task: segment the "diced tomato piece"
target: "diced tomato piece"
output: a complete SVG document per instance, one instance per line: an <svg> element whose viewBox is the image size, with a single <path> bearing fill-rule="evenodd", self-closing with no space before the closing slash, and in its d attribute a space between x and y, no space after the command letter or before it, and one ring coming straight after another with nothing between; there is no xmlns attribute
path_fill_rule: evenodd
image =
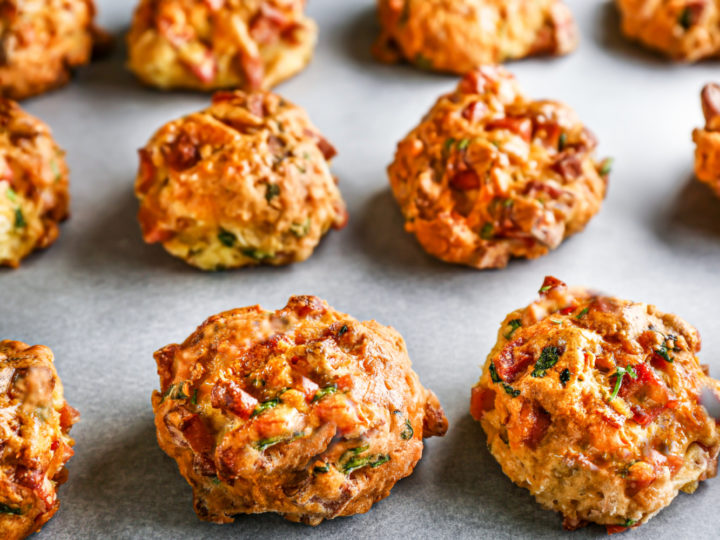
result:
<svg viewBox="0 0 720 540"><path fill-rule="evenodd" d="M495 391L486 388L478 387L473 387L471 391L471 399L470 412L472 416L476 421L480 421L484 413L494 409Z"/></svg>
<svg viewBox="0 0 720 540"><path fill-rule="evenodd" d="M519 424L521 428L522 440L530 449L535 449L544 437L551 423L551 418L548 412L538 404L527 401L523 404L520 413Z"/></svg>
<svg viewBox="0 0 720 540"><path fill-rule="evenodd" d="M462 117L471 122L475 122L480 120L484 116L488 109L482 102L474 101L469 104L463 109L462 113Z"/></svg>
<svg viewBox="0 0 720 540"><path fill-rule="evenodd" d="M207 427L199 415L193 414L183 421L181 429L183 435L188 443L195 452L202 454L206 454L212 452L214 444L214 440Z"/></svg>
<svg viewBox="0 0 720 540"><path fill-rule="evenodd" d="M253 56L243 52L240 54L239 59L240 65L250 90L259 90L263 87L264 71L263 61L257 56Z"/></svg>
<svg viewBox="0 0 720 540"><path fill-rule="evenodd" d="M259 403L257 399L243 390L237 382L233 381L223 381L214 385L211 395L211 403L213 407L229 411L241 418L245 419L249 418Z"/></svg>
<svg viewBox="0 0 720 540"><path fill-rule="evenodd" d="M66 403L62 407L59 412L60 416L60 425L64 432L68 430L80 419L80 414L77 409L74 408Z"/></svg>
<svg viewBox="0 0 720 540"><path fill-rule="evenodd" d="M569 306L560 310L560 313L563 315L568 315L574 312L577 308L577 306L576 306L572 305L574 306Z"/></svg>
<svg viewBox="0 0 720 540"><path fill-rule="evenodd" d="M506 344L494 362L496 371L501 379L508 383L514 382L521 373L534 362L534 356L528 352L516 352L515 349L525 343L524 338L519 338Z"/></svg>
<svg viewBox="0 0 720 540"><path fill-rule="evenodd" d="M466 170L458 173L451 177L449 181L450 185L457 190L466 191L480 188L480 178L474 170Z"/></svg>
<svg viewBox="0 0 720 540"><path fill-rule="evenodd" d="M543 284L540 290L540 296L547 296L552 290L557 289L567 288L567 285L562 281L552 276L546 276L544 280Z"/></svg>
<svg viewBox="0 0 720 540"><path fill-rule="evenodd" d="M624 532L628 530L628 527L627 527L620 525L606 525L606 530L608 535L610 535Z"/></svg>

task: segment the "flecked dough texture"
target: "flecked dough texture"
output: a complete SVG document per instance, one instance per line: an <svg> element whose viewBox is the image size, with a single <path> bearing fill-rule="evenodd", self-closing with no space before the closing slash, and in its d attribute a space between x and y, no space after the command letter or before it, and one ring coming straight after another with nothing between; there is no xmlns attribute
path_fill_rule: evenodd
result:
<svg viewBox="0 0 720 540"><path fill-rule="evenodd" d="M462 75L485 64L493 64L534 55L564 55L575 49L578 39L578 32L570 10L559 0L378 0L378 11L382 32L373 49L375 55L380 61L393 62L404 59L424 69L456 73Z"/></svg>
<svg viewBox="0 0 720 540"><path fill-rule="evenodd" d="M26 113L14 101L0 98L0 266L17 267L22 259L34 250L47 247L55 241L59 233L59 223L68 217L69 210L68 171L63 152L56 144L48 127L38 119Z"/></svg>
<svg viewBox="0 0 720 540"><path fill-rule="evenodd" d="M662 53L676 61L693 62L720 55L720 0L615 0L622 17L622 31L628 37L638 41L648 47Z"/></svg>
<svg viewBox="0 0 720 540"><path fill-rule="evenodd" d="M388 169L392 190L406 220L405 230L414 234L426 252L445 261L480 268L503 268L512 257L536 258L559 246L563 239L582 230L600 208L606 192L610 161L595 162L596 139L582 124L572 109L561 103L547 100L531 101L522 93L513 76L501 67L484 67L468 74L454 92L442 96L423 119L398 145L394 161Z"/></svg>
<svg viewBox="0 0 720 540"><path fill-rule="evenodd" d="M701 95L702 107L706 122L704 129L694 129L693 134L693 139L696 145L695 158L695 174L698 179L709 186L720 198L720 85L711 82L703 88Z"/></svg>
<svg viewBox="0 0 720 540"><path fill-rule="evenodd" d="M42 345L31 346L17 341L1 340L0 345L0 453L0 537L6 540L19 540L39 530L58 510L57 488L67 480L67 471L64 466L74 453L72 449L74 442L68 433L79 417L78 412L67 404L63 396L63 386L54 368L52 350Z"/></svg>
<svg viewBox="0 0 720 540"><path fill-rule="evenodd" d="M692 493L700 482L716 475L720 442L720 420L711 417L703 404L720 399L720 383L710 378L695 354L701 349L699 332L676 315L663 313L654 306L603 296L581 288L571 289L555 278L546 278L537 301L508 315L500 328L497 342L487 359L480 380L472 391L471 412L487 433L489 449L513 482L528 489L544 507L563 513L565 527L572 529L591 521L607 526L610 533L641 525L673 501L680 490Z"/></svg>
<svg viewBox="0 0 720 540"><path fill-rule="evenodd" d="M0 3L0 37L2 45L2 61L0 65L0 96L15 99L23 99L63 85L69 80L72 68L89 62L91 56L95 31L93 24L95 9L93 0L7 0Z"/></svg>
<svg viewBox="0 0 720 540"><path fill-rule="evenodd" d="M212 270L261 264L282 265L307 259L324 234L332 227L341 228L347 223L347 212L336 182L329 169L329 161L336 152L310 122L304 110L273 94L264 92L248 93L239 91L217 93L208 109L171 122L162 127L140 153L140 168L136 183L136 193L140 201L139 217L145 242L161 242L167 251L201 269Z"/></svg>
<svg viewBox="0 0 720 540"><path fill-rule="evenodd" d="M362 322L336 311L316 297L292 297L285 308L270 313L256 306L229 311L209 318L181 345L169 345L155 353L162 388L152 396L159 445L178 463L180 471L193 488L195 509L200 519L229 523L240 513L278 512L289 520L315 525L326 519L366 512L374 503L386 497L398 480L411 474L422 454L424 437L445 434L448 424L436 396L422 386L411 366L404 341L397 332L374 321Z"/></svg>
<svg viewBox="0 0 720 540"><path fill-rule="evenodd" d="M129 54L129 67L144 83L164 89L181 88L204 90L236 88L246 90L268 89L301 71L311 59L317 36L316 24L304 14L305 0L140 0L127 38Z"/></svg>

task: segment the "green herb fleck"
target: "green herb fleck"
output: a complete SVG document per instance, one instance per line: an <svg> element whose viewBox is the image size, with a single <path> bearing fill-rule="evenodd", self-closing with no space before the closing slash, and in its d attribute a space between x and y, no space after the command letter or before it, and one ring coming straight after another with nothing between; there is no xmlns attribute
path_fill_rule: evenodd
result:
<svg viewBox="0 0 720 540"><path fill-rule="evenodd" d="M386 454L387 455L382 455L378 456L375 460L370 463L371 468L376 468L390 461L390 456Z"/></svg>
<svg viewBox="0 0 720 540"><path fill-rule="evenodd" d="M259 450L259 451L263 451L268 448L275 445L285 441L286 439L283 437L272 437L274 438L263 439L258 441L254 444L255 448Z"/></svg>
<svg viewBox="0 0 720 540"><path fill-rule="evenodd" d="M12 202L17 202L18 197L16 193L13 189L8 187L6 191L6 195L8 199Z"/></svg>
<svg viewBox="0 0 720 540"><path fill-rule="evenodd" d="M452 138L452 137L445 140L443 148L444 154L447 154L452 148L455 145L456 139Z"/></svg>
<svg viewBox="0 0 720 540"><path fill-rule="evenodd" d="M413 437L414 433L414 430L411 423L410 423L409 419L406 419L405 424L405 426L400 435L401 439L405 440L409 440Z"/></svg>
<svg viewBox="0 0 720 540"><path fill-rule="evenodd" d="M433 69L433 65L431 60L423 55L419 53L415 56L414 61L415 65L422 69L431 70Z"/></svg>
<svg viewBox="0 0 720 540"><path fill-rule="evenodd" d="M567 135L564 131L560 136L558 142L558 149L561 153L566 147L567 143Z"/></svg>
<svg viewBox="0 0 720 540"><path fill-rule="evenodd" d="M56 182L60 180L62 176L59 167L57 163L53 158L49 163Z"/></svg>
<svg viewBox="0 0 720 540"><path fill-rule="evenodd" d="M348 332L348 330L349 330L347 325L343 325L340 329L337 334L338 337L342 337L344 334Z"/></svg>
<svg viewBox="0 0 720 540"><path fill-rule="evenodd" d="M629 528L629 527L633 527L637 522L636 520L628 519L626 521L621 524L621 526Z"/></svg>
<svg viewBox="0 0 720 540"><path fill-rule="evenodd" d="M491 380L495 383L500 383L503 381L497 372L494 362L491 362L491 363L489 367L489 371L491 378Z"/></svg>
<svg viewBox="0 0 720 540"><path fill-rule="evenodd" d="M654 350L655 353L664 359L667 363L674 363L674 358L669 354L669 350L666 341L659 348Z"/></svg>
<svg viewBox="0 0 720 540"><path fill-rule="evenodd" d="M220 485L221 483L221 481L218 476L213 476L211 482L216 485Z"/></svg>
<svg viewBox="0 0 720 540"><path fill-rule="evenodd" d="M514 319L510 321L509 320L508 326L509 326L511 330L507 333L504 335L505 339L511 339L514 334L518 329L522 327L522 324L520 319Z"/></svg>
<svg viewBox="0 0 720 540"><path fill-rule="evenodd" d="M584 316L588 314L590 309L590 306L589 306L585 308L576 316L577 321L578 320L581 320Z"/></svg>
<svg viewBox="0 0 720 540"><path fill-rule="evenodd" d="M511 386L505 383L502 384L503 388L507 394L514 398L519 396L521 393L521 391L515 389Z"/></svg>
<svg viewBox="0 0 720 540"><path fill-rule="evenodd" d="M316 402L322 399L327 396L328 396L337 392L337 385L331 385L318 390L312 400L312 402Z"/></svg>
<svg viewBox="0 0 720 540"><path fill-rule="evenodd" d="M614 389L610 397L610 401L616 398L619 392L625 375L627 375L633 379L637 379L638 375L634 368L631 366L627 366L626 368L618 367L615 374L616 379Z"/></svg>
<svg viewBox="0 0 720 540"><path fill-rule="evenodd" d="M692 11L690 7L685 7L680 14L678 18L678 22L683 29L688 30L693 26L693 20Z"/></svg>
<svg viewBox="0 0 720 540"><path fill-rule="evenodd" d="M457 149L460 150L465 150L469 145L471 141L467 138L464 138L457 142Z"/></svg>
<svg viewBox="0 0 720 540"><path fill-rule="evenodd" d="M313 469L313 473L316 474L323 474L329 472L330 468L328 464L326 464L322 466L315 466Z"/></svg>
<svg viewBox="0 0 720 540"><path fill-rule="evenodd" d="M184 388L186 383L184 380L183 382L172 384L170 386L163 396L162 402L166 399L177 400L187 399L189 396L185 393Z"/></svg>
<svg viewBox="0 0 720 540"><path fill-rule="evenodd" d="M489 223L487 223L482 227L481 234L481 238L485 240L490 240L493 238L494 232L494 228L493 224Z"/></svg>
<svg viewBox="0 0 720 540"><path fill-rule="evenodd" d="M311 224L311 219L307 218L303 224L295 223L291 223L290 230L292 234L299 238L305 237L310 232Z"/></svg>
<svg viewBox="0 0 720 540"><path fill-rule="evenodd" d="M261 414L266 411L276 407L280 404L280 398L275 398L270 400L269 400L262 403L257 406L251 415L251 417L255 417Z"/></svg>
<svg viewBox="0 0 720 540"><path fill-rule="evenodd" d="M569 381L571 377L571 373L569 369L566 368L561 372L559 377L561 384L565 387Z"/></svg>
<svg viewBox="0 0 720 540"><path fill-rule="evenodd" d="M274 257L274 255L254 248L246 248L242 250L242 254L249 258L253 259L257 261L262 261Z"/></svg>
<svg viewBox="0 0 720 540"><path fill-rule="evenodd" d="M22 514L22 510L20 508L12 507L3 503L0 503L0 513L5 514L21 515Z"/></svg>
<svg viewBox="0 0 720 540"><path fill-rule="evenodd" d="M221 228L219 233L217 237L221 244L227 247L233 247L236 241L236 238L234 234L226 230Z"/></svg>
<svg viewBox="0 0 720 540"><path fill-rule="evenodd" d="M551 285L548 285L544 286L539 289L539 293L545 293L549 291L552 287Z"/></svg>
<svg viewBox="0 0 720 540"><path fill-rule="evenodd" d="M25 219L21 207L20 209L19 207L15 209L15 222L14 224L15 228L24 228L28 225Z"/></svg>
<svg viewBox="0 0 720 540"><path fill-rule="evenodd" d="M561 352L559 348L555 346L547 346L542 351L540 357L536 363L531 375L536 378L541 378L546 375L546 371L553 367L558 362Z"/></svg>
<svg viewBox="0 0 720 540"><path fill-rule="evenodd" d="M601 169L600 167L599 173L601 176L605 176L609 175L612 169L613 163L614 162L613 158L606 158L601 164Z"/></svg>
<svg viewBox="0 0 720 540"><path fill-rule="evenodd" d="M278 184L267 183L265 197L267 202L271 201L280 194L280 188Z"/></svg>
<svg viewBox="0 0 720 540"><path fill-rule="evenodd" d="M193 395L191 399L191 404L196 405L197 405L198 389L199 388L196 388L193 393Z"/></svg>

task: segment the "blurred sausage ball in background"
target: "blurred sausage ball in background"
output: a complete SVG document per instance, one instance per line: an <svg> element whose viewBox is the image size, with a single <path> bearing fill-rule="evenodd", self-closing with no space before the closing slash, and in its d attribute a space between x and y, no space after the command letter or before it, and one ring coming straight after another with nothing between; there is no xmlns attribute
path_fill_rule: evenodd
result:
<svg viewBox="0 0 720 540"><path fill-rule="evenodd" d="M609 297L581 288L570 288L555 278L547 278L540 290L540 298L525 308L510 313L500 327L497 343L487 358L479 383L472 389L471 412L485 430L489 449L513 482L528 489L544 507L563 513L565 528L573 529L591 522L606 525L610 533L641 525L674 500L680 490L692 494L700 482L716 475L720 445L720 419L709 416L720 400L720 382L710 378L696 356L701 347L699 332L678 316L659 311L655 306Z"/></svg>
<svg viewBox="0 0 720 540"><path fill-rule="evenodd" d="M169 345L155 353L162 388L152 398L159 444L166 453L177 461L181 473L193 487L196 512L201 519L222 523L233 521L238 513L278 512L289 520L315 525L326 519L366 512L374 503L386 497L398 480L411 474L423 451L423 438L445 434L448 424L436 396L422 386L411 365L403 338L393 329L372 321L362 322L334 310L317 297L292 297L285 308L270 313L256 306L224 312L207 319L182 345Z"/></svg>
<svg viewBox="0 0 720 540"><path fill-rule="evenodd" d="M311 59L317 36L316 24L304 14L305 0L141 0L136 9L128 37L129 67L144 83L164 89L181 88L205 90L234 88L248 90L268 89L301 71Z"/></svg>
<svg viewBox="0 0 720 540"><path fill-rule="evenodd" d="M73 455L73 440L69 435L70 428L79 418L78 412L67 404L63 396L63 387L54 366L52 350L42 345L30 346L17 341L3 340L0 344L0 462L0 537L6 540L19 540L39 530L58 510L57 488L67 480L68 473L64 466Z"/></svg>
<svg viewBox="0 0 720 540"><path fill-rule="evenodd" d="M59 223L69 216L68 169L63 152L56 144L48 127L38 119L26 113L14 101L0 98L0 265L17 267L22 259L34 250L47 247L55 241L59 233Z"/></svg>
<svg viewBox="0 0 720 540"><path fill-rule="evenodd" d="M140 168L136 183L136 193L140 201L139 217L145 242L161 242L168 252L203 270L214 270L261 264L282 265L307 259L329 228L343 228L347 221L345 205L329 167L329 160L336 154L334 149L310 122L304 110L277 95L264 92L246 93L238 91L216 93L208 109L171 122L162 127L140 153Z"/></svg>
<svg viewBox="0 0 720 540"><path fill-rule="evenodd" d="M382 32L372 51L380 61L394 62L404 59L423 69L452 72L462 75L485 64L493 64L534 55L561 55L569 53L577 46L578 32L570 10L559 0L378 0L378 13Z"/></svg>
<svg viewBox="0 0 720 540"><path fill-rule="evenodd" d="M455 91L441 97L419 124L398 145L394 161L388 169L392 190L406 220L405 230L414 234L426 252L445 261L482 269L503 267L514 257L537 258L558 247L565 238L580 231L599 210L606 193L610 161L597 162L594 156L597 141L571 108L559 102L547 100L532 101L526 98L512 75L501 67L486 66L465 76Z"/></svg>
<svg viewBox="0 0 720 540"><path fill-rule="evenodd" d="M0 96L16 99L23 99L63 85L69 80L72 68L89 62L96 38L108 39L93 26L95 8L93 0L15 0L0 2L0 26L2 30L0 72Z"/></svg>
<svg viewBox="0 0 720 540"><path fill-rule="evenodd" d="M720 85L711 82L703 88L701 95L702 108L706 122L704 129L695 129L693 133L693 139L696 144L695 161L695 174L700 181L706 184L720 197Z"/></svg>

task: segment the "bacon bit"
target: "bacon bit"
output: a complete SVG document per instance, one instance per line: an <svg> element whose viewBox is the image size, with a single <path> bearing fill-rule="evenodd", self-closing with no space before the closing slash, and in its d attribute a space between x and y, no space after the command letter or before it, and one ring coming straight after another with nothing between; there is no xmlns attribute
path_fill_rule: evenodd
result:
<svg viewBox="0 0 720 540"><path fill-rule="evenodd" d="M484 66L466 74L460 82L458 88L461 93L470 94L483 94L486 90L487 83L495 81L498 79L501 68L497 66Z"/></svg>
<svg viewBox="0 0 720 540"><path fill-rule="evenodd" d="M338 154L335 148L330 142L317 132L308 129L304 129L304 134L314 140L317 146L323 155L326 160L329 161Z"/></svg>
<svg viewBox="0 0 720 540"><path fill-rule="evenodd" d="M571 306L569 306L560 310L560 313L563 315L568 315L574 312L577 308L577 306L573 305Z"/></svg>
<svg viewBox="0 0 720 540"><path fill-rule="evenodd" d="M231 101L242 98L242 94L234 91L221 91L214 92L211 99L212 104L225 103L223 102Z"/></svg>
<svg viewBox="0 0 720 540"><path fill-rule="evenodd" d="M264 103L263 94L257 93L256 94L252 94L247 97L247 107L250 112L255 116L259 118L264 118L266 112Z"/></svg>
<svg viewBox="0 0 720 540"><path fill-rule="evenodd" d="M656 402L664 409L669 399L668 391L665 385L660 381L652 368L646 363L633 365L638 377L634 379L626 378L625 379L619 393L621 397L625 398L635 394L642 389L646 391L649 397Z"/></svg>
<svg viewBox="0 0 720 540"><path fill-rule="evenodd" d="M316 296L293 296L285 307L295 312L299 317L304 318L311 316L324 315L327 311L327 305Z"/></svg>
<svg viewBox="0 0 720 540"><path fill-rule="evenodd" d="M14 174L12 169L9 165L6 158L0 156L0 180L4 180L10 183L11 187L13 183Z"/></svg>
<svg viewBox="0 0 720 540"><path fill-rule="evenodd" d="M347 374L345 375L339 376L335 382L339 390L343 392L347 392L353 388L353 380L351 375Z"/></svg>
<svg viewBox="0 0 720 540"><path fill-rule="evenodd" d="M494 409L495 395L496 397L495 391L486 388L478 387L473 387L471 391L471 399L470 412L472 416L476 421L480 421L484 413Z"/></svg>
<svg viewBox="0 0 720 540"><path fill-rule="evenodd" d="M513 383L523 371L534 362L534 358L532 353L526 352L515 353L515 348L522 346L525 342L524 338L519 338L515 340L507 343L494 362L496 371L502 380L507 383Z"/></svg>
<svg viewBox="0 0 720 540"><path fill-rule="evenodd" d="M554 199L558 199L564 194L563 190L550 183L536 180L531 180L533 181L528 182L524 190L524 194L527 195L534 193L545 193Z"/></svg>
<svg viewBox="0 0 720 540"><path fill-rule="evenodd" d="M303 376L300 378L301 390L305 396L307 402L311 402L319 389L319 384L318 386L315 382Z"/></svg>
<svg viewBox="0 0 720 540"><path fill-rule="evenodd" d="M39 469L31 469L23 465L19 465L16 469L15 474L16 481L20 484L28 488L37 491L42 486L44 478L44 472Z"/></svg>
<svg viewBox="0 0 720 540"><path fill-rule="evenodd" d="M338 205L342 205L341 207L336 207L336 217L334 222L332 226L334 230L340 230L346 227L349 221L349 214L346 207L341 203L335 203Z"/></svg>
<svg viewBox="0 0 720 540"><path fill-rule="evenodd" d="M50 447L50 450L54 452L56 450L57 450L60 445L60 441L58 439L54 439Z"/></svg>
<svg viewBox="0 0 720 540"><path fill-rule="evenodd" d="M221 9L225 4L225 0L203 0L204 4L205 3L209 10L213 11L217 11Z"/></svg>
<svg viewBox="0 0 720 540"><path fill-rule="evenodd" d="M203 58L199 61L191 61L184 59L182 61L185 66L194 74L197 79L206 84L210 83L215 80L218 70L217 62L212 51L207 49L203 54Z"/></svg>
<svg viewBox="0 0 720 540"><path fill-rule="evenodd" d="M160 226L153 212L145 206L142 206L139 211L138 216L138 220L141 226L144 241L149 244L166 242L174 237L175 233Z"/></svg>
<svg viewBox="0 0 720 540"><path fill-rule="evenodd" d="M630 528L620 525L606 525L606 530L608 535L610 535L627 531Z"/></svg>
<svg viewBox="0 0 720 540"><path fill-rule="evenodd" d="M223 381L214 386L211 393L211 405L215 408L229 411L241 418L248 419L251 415L259 403L257 399L243 390L237 382L233 381Z"/></svg>
<svg viewBox="0 0 720 540"><path fill-rule="evenodd" d="M646 461L641 461L632 465L628 471L628 483L625 491L628 497L632 497L644 489L650 486L657 478L656 467L654 463L649 463ZM651 451L655 453L659 455L656 451Z"/></svg>
<svg viewBox="0 0 720 540"><path fill-rule="evenodd" d="M252 19L249 26L250 36L257 42L261 44L268 44L277 41L279 35L283 33L291 24L290 20L282 11L263 3L258 13Z"/></svg>
<svg viewBox="0 0 720 540"><path fill-rule="evenodd" d="M541 297L545 297L549 295L549 293L555 289L563 289L567 288L566 283L552 276L546 276L544 280L543 284L539 291Z"/></svg>
<svg viewBox="0 0 720 540"><path fill-rule="evenodd" d="M449 181L450 185L455 189L462 191L467 191L481 188L480 187L480 179L474 170L466 170L458 173L451 177Z"/></svg>
<svg viewBox="0 0 720 540"><path fill-rule="evenodd" d="M658 408L651 409L649 412L634 404L631 408L633 415L632 419L638 424L644 427L650 423L658 416L662 409Z"/></svg>
<svg viewBox="0 0 720 540"><path fill-rule="evenodd" d="M484 116L487 111L487 107L484 103L475 101L469 104L463 109L462 113L462 117L471 122L477 122Z"/></svg>
<svg viewBox="0 0 720 540"><path fill-rule="evenodd" d="M522 118L506 117L501 119L493 120L487 123L486 130L504 129L512 132L522 137L525 141L529 142L531 140L533 128L532 121L528 118Z"/></svg>
<svg viewBox="0 0 720 540"><path fill-rule="evenodd" d="M667 466L670 471L671 477L674 477L684 464L684 460L682 457L675 455L668 455L667 458Z"/></svg>
<svg viewBox="0 0 720 540"><path fill-rule="evenodd" d="M247 85L250 90L259 90L263 88L264 72L264 67L261 58L242 52L239 56L239 63L247 82Z"/></svg>
<svg viewBox="0 0 720 540"><path fill-rule="evenodd" d="M543 439L551 423L551 415L536 402L525 401L520 411L519 420L523 443L534 450Z"/></svg>
<svg viewBox="0 0 720 540"><path fill-rule="evenodd" d="M139 173L139 181L137 185L138 192L146 194L152 185L153 185L156 171L156 168L152 160L151 153L147 149L143 148L138 150L139 160L140 158Z"/></svg>
<svg viewBox="0 0 720 540"><path fill-rule="evenodd" d="M561 154L559 159L551 166L551 169L561 175L566 180L573 180L578 178L583 174L582 162L575 152L569 154Z"/></svg>
<svg viewBox="0 0 720 540"><path fill-rule="evenodd" d="M60 419L60 425L63 431L67 432L80 418L80 414L78 410L69 405L65 402L63 406L59 411Z"/></svg>
<svg viewBox="0 0 720 540"><path fill-rule="evenodd" d="M198 148L197 142L186 132L181 132L172 142L163 146L163 153L170 167L175 170L179 171L183 171L192 167L200 161L201 157Z"/></svg>
<svg viewBox="0 0 720 540"><path fill-rule="evenodd" d="M207 454L212 452L214 444L213 438L204 422L198 414L194 414L184 420L180 430L188 443L195 452L202 454Z"/></svg>
<svg viewBox="0 0 720 540"><path fill-rule="evenodd" d="M714 130L718 128L720 123L720 85L713 83L708 83L702 90L701 97L703 113L706 121L706 127L709 129Z"/></svg>

